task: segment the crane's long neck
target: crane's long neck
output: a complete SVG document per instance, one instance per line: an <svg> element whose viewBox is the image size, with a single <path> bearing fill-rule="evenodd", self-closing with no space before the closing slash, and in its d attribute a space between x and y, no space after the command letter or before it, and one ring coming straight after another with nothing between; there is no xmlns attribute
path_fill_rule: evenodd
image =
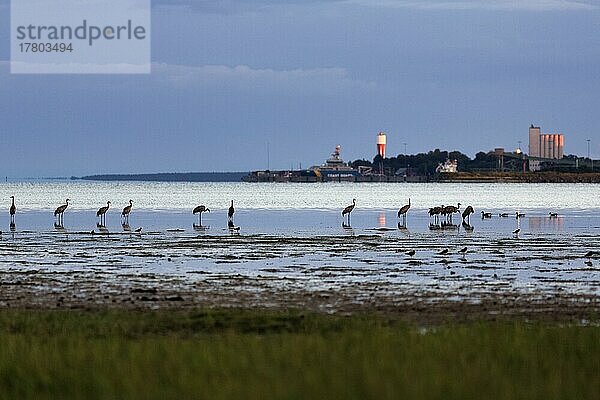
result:
<svg viewBox="0 0 600 400"><path fill-rule="evenodd" d="M15 199L16 198L12 197L12 206L15 206Z"/></svg>

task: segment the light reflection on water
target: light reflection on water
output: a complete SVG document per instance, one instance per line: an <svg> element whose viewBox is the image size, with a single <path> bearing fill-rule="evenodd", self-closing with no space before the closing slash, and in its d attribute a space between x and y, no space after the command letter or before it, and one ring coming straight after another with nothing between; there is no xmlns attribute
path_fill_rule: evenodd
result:
<svg viewBox="0 0 600 400"><path fill-rule="evenodd" d="M96 210L110 199L115 207L123 207L133 198L136 209L155 210L188 210L199 204L207 204L211 209L225 210L233 198L240 209L255 209L278 210L285 209L338 210L351 203L353 198L357 198L357 209L396 209L407 203L408 197L412 199L412 209L425 209L438 205L471 205L477 210L563 210L600 211L600 184L503 184L451 183L437 184L375 183L282 184L270 183L190 183L112 182L55 181L39 182L0 183L0 198L8 204L10 195L16 195L19 210L53 210L67 198L72 200L71 210Z"/></svg>

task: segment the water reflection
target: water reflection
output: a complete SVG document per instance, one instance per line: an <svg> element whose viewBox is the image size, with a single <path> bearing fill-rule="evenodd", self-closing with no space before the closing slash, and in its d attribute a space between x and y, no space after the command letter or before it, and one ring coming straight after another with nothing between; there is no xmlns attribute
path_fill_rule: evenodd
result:
<svg viewBox="0 0 600 400"><path fill-rule="evenodd" d="M548 216L531 216L528 220L529 230L541 230L548 231L546 230L557 231L563 231L565 227L565 218L561 216L552 217Z"/></svg>

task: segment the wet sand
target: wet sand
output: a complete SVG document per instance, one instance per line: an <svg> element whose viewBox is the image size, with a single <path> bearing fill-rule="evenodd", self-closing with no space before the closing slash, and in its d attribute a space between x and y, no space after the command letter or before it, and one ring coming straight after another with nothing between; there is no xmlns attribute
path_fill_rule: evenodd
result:
<svg viewBox="0 0 600 400"><path fill-rule="evenodd" d="M600 243L596 234L528 233L519 237L501 234L474 235L452 232L362 232L335 236L262 235L215 235L187 230L183 232L116 233L105 235L82 232L19 232L11 236L5 233L0 241L0 307L7 309L94 309L113 308L142 309L215 307L298 309L329 313L383 312L421 321L515 317L555 320L586 320L600 315L600 257L585 258L587 251L600 251ZM406 255L408 250L415 250L415 256ZM464 255L458 252L464 247L468 249Z"/></svg>

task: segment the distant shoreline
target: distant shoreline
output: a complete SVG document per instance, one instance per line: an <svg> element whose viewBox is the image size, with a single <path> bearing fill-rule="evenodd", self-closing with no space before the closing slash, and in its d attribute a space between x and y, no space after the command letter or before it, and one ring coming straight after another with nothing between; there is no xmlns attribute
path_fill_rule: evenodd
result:
<svg viewBox="0 0 600 400"><path fill-rule="evenodd" d="M430 182L435 183L570 183L600 183L600 173L543 172L527 172L523 173L513 172L460 172L451 174L444 174L428 177L420 176L403 178L399 176L379 177L355 179L351 180L347 178L339 181L354 182L373 182L377 183L384 182L397 183L401 182L416 183ZM79 177L71 177L70 180L101 181L182 182L241 182L250 174L246 172L196 172L194 173L163 173L141 174L102 174ZM245 180L249 182L282 182L316 183L320 181L305 179L286 179ZM322 182L337 182L337 179L330 179Z"/></svg>
<svg viewBox="0 0 600 400"><path fill-rule="evenodd" d="M190 172L188 173L163 173L141 174L103 174L78 177L71 177L71 180L102 181L133 181L156 182L241 182L243 177L249 172Z"/></svg>

